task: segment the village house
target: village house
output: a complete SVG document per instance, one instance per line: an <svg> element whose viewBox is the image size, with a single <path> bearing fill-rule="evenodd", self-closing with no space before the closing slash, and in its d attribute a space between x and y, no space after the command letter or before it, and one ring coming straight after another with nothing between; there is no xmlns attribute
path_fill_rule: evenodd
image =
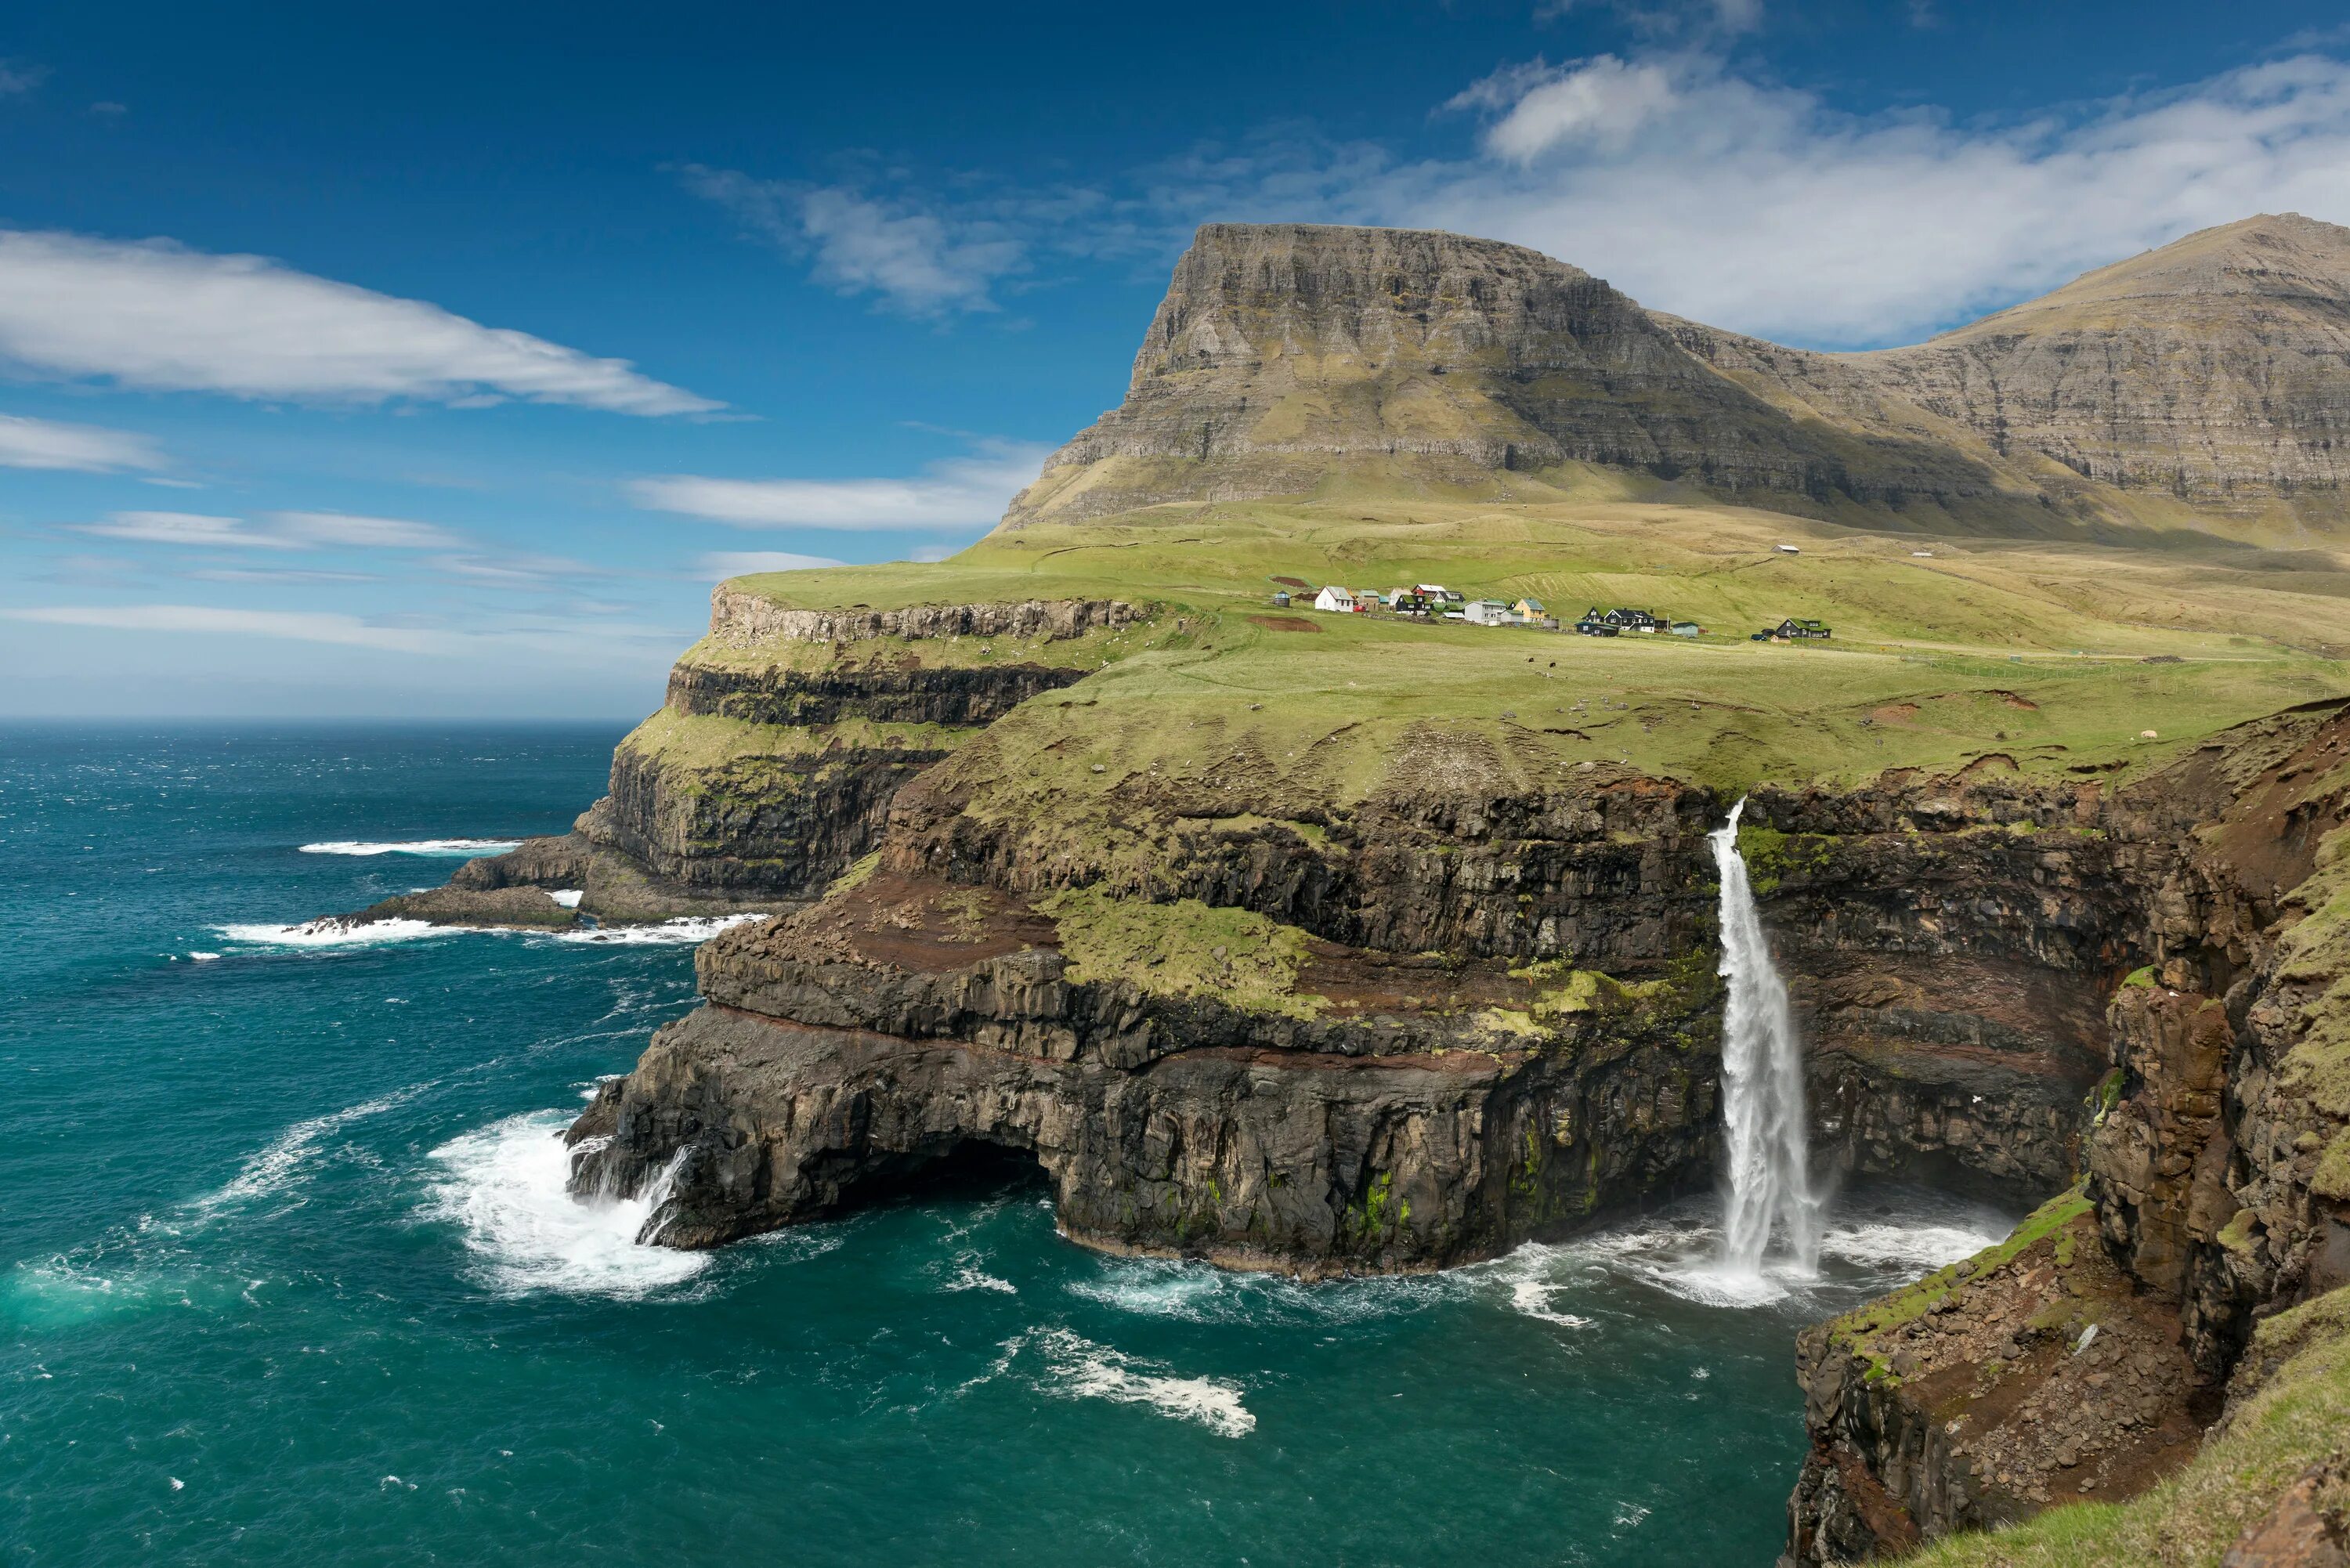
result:
<svg viewBox="0 0 2350 1568"><path fill-rule="evenodd" d="M1618 607L1603 610L1596 606L1587 608L1582 619L1597 621L1622 630L1629 630L1653 633L1660 628L1659 618L1649 610L1628 607Z"/></svg>
<svg viewBox="0 0 2350 1568"><path fill-rule="evenodd" d="M1620 628L1608 622L1595 611L1588 613L1575 623L1574 628L1577 633L1587 636L1614 637L1620 635Z"/></svg>
<svg viewBox="0 0 2350 1568"><path fill-rule="evenodd" d="M1679 637L1696 638L1703 635L1703 628L1698 623L1688 621L1672 621L1668 628L1669 634Z"/></svg>
<svg viewBox="0 0 2350 1568"><path fill-rule="evenodd" d="M1354 595L1347 588L1334 585L1324 587L1316 596L1313 607L1317 610L1334 613L1358 613L1363 607Z"/></svg>
<svg viewBox="0 0 2350 1568"><path fill-rule="evenodd" d="M1510 605L1499 600L1482 599L1466 603L1462 618L1473 625L1507 625L1513 619Z"/></svg>
<svg viewBox="0 0 2350 1568"><path fill-rule="evenodd" d="M1531 623L1539 623L1548 618L1547 611L1542 601L1530 597L1522 597L1511 607L1513 612L1520 620Z"/></svg>
<svg viewBox="0 0 2350 1568"><path fill-rule="evenodd" d="M1828 639L1831 635L1831 629L1818 619L1790 618L1783 621L1775 630L1775 635L1789 639Z"/></svg>

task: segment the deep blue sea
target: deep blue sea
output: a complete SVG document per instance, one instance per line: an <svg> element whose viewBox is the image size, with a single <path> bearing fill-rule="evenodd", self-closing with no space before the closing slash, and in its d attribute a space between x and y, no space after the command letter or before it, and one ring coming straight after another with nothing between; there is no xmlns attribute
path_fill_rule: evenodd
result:
<svg viewBox="0 0 2350 1568"><path fill-rule="evenodd" d="M1306 1285L1091 1254L1056 1238L1042 1188L945 1192L702 1255L634 1247L635 1210L568 1199L556 1129L691 1000L691 931L614 932L608 940L452 931L341 944L289 940L288 925L445 878L464 846L559 830L599 792L618 728L0 730L0 1564L579 1564L727 1561L793 1565L1407 1564L1767 1564L1804 1444L1791 1354L1796 1327L2002 1232L2002 1217L1897 1193L1847 1196L1830 1241L1830 1279L1760 1305L1727 1305L1688 1260L1706 1244L1707 1204L1436 1278Z"/></svg>

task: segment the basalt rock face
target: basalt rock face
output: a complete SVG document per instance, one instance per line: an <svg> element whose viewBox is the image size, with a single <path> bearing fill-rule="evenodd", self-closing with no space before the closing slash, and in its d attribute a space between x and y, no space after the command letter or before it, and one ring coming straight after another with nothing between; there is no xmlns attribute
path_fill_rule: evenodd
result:
<svg viewBox="0 0 2350 1568"><path fill-rule="evenodd" d="M1178 499L1230 499L1307 491L1347 464L1378 464L1393 478L1492 489L1496 475L1578 461L1632 469L1724 492L1892 504L1909 497L1954 501L2029 489L1968 453L1889 428L1844 431L1794 417L1690 355L1666 327L1603 280L1525 248L1437 232L1306 225L1206 224L1180 263L1138 355L1127 400L1061 449L1006 515L1007 527L1043 516L1068 522Z"/></svg>
<svg viewBox="0 0 2350 1568"><path fill-rule="evenodd" d="M444 888L385 901L354 919L422 919L454 924L559 926L575 922L571 911L518 896L515 889L578 891L577 913L595 919L632 922L790 908L815 897L875 845L896 792L965 740L1032 697L1075 683L1092 667L1053 661L1055 644L1141 625L1149 612L1120 600L1029 600L896 608L800 610L723 582L713 590L710 636L672 669L663 709L616 748L608 793L577 819L570 835L530 841L510 854L466 862ZM925 644L973 643L980 662L938 658Z"/></svg>
<svg viewBox="0 0 2350 1568"><path fill-rule="evenodd" d="M2110 992L2101 1024L2106 1070L2088 1098L2080 1186L1999 1250L1805 1334L1799 1359L1814 1445L1792 1503L1788 1563L1831 1563L1893 1554L1926 1536L2012 1521L2060 1501L2129 1496L2190 1460L2262 1319L2350 1282L2350 1181L2336 1187L2325 1159L2350 1120L2338 989L2350 975L2338 905L2350 804L2350 711L2334 702L2240 727L2101 812L2098 854L2127 867L2144 929L2128 953L2146 960Z"/></svg>
<svg viewBox="0 0 2350 1568"><path fill-rule="evenodd" d="M1200 1256L1232 1266L1318 1273L1434 1268L1482 1256L1562 1220L1674 1192L1710 1167L1717 1121L1711 1075L1699 1068L1711 988L1660 988L1637 1004L1584 1012L1543 1042L1499 1029L1469 1005L1527 991L1498 966L1451 973L1433 962L1317 947L1315 981L1347 998L1328 1017L1249 1011L1208 996L1168 997L1129 981L1075 979L1051 924L1013 896L879 877L817 909L704 947L698 968L707 1007L661 1032L634 1074L608 1085L573 1129L578 1189L634 1193L659 1179L668 1198L648 1223L648 1240L696 1247L827 1214L972 1143L1028 1151L1054 1182L1058 1224L1073 1239L1111 1251Z"/></svg>
<svg viewBox="0 0 2350 1568"><path fill-rule="evenodd" d="M1029 854L1017 822L982 811L943 771L901 791L871 880L798 916L722 935L700 953L705 1011L671 1028L577 1125L582 1190L664 1191L648 1233L669 1245L704 1245L827 1213L970 1143L1028 1150L1051 1177L1066 1233L1090 1244L1319 1273L1456 1263L1711 1180L1719 1073L1708 830L1730 804L1700 788L1619 774L1536 797L1451 798L1422 791L1329 813L1310 835L1226 801L1216 816L1189 815L1181 800L1118 805L1120 820L1157 824L1148 909L1239 910L1289 935L1299 965L1288 992L1250 1000L1236 984L1168 992L1149 966L1094 973L1055 913L1074 866ZM1756 792L1743 843L1812 1041L1816 1143L1854 1171L1960 1181L2010 1199L2065 1184L2079 1165L2109 1046L2099 999L2135 966L2169 961L2181 925L2211 927L2212 893L2194 878L2192 822L2223 784L2198 777L2110 797L2098 784L2045 784L1990 771L1965 777L1889 776L1859 789Z"/></svg>

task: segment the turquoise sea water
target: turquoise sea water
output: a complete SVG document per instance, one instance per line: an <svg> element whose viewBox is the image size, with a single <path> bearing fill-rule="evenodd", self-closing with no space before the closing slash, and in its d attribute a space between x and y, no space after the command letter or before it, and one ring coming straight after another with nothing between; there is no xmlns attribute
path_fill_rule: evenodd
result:
<svg viewBox="0 0 2350 1568"><path fill-rule="evenodd" d="M1832 1279L1761 1305L1732 1306L1688 1259L1706 1242L1707 1204L1437 1278L1305 1286L1091 1254L1056 1239L1045 1191L1030 1184L948 1189L705 1255L633 1247L634 1213L572 1204L554 1130L691 999L691 947L671 931L599 941L456 931L342 945L288 942L282 927L444 878L457 855L355 849L557 831L599 790L617 729L0 732L0 1564L763 1562L785 1564L1724 1564L1770 1562L1803 1447L1791 1346L1795 1327L1999 1232L2002 1218L1899 1193L1848 1195L1830 1241Z"/></svg>

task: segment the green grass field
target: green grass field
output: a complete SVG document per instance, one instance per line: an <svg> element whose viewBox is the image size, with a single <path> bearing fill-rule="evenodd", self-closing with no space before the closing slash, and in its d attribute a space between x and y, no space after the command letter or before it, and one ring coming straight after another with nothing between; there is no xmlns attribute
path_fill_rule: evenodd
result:
<svg viewBox="0 0 2350 1568"><path fill-rule="evenodd" d="M949 562L760 575L736 585L797 607L894 606L1039 597L1118 597L1160 607L1150 627L1058 644L942 642L708 651L727 661L856 659L985 664L1038 659L1097 669L1081 687L1033 703L991 733L991 749L1097 790L1131 772L1206 770L1238 752L1293 784L1300 796L1344 805L1379 788L1413 736L1455 733L1498 783L1516 788L1596 762L1737 788L1762 780L1853 779L1897 765L1956 768L1986 757L2026 774L2137 770L2227 724L2344 689L2336 649L2350 649L2350 573L2328 553L2251 550L2157 533L2133 546L2022 545L1875 533L1749 510L1617 501L1510 507L1434 501L1385 506L1263 504L1160 508L1108 524L1000 532ZM1703 639L1633 635L1614 639L1273 607L1276 577L1376 589L1436 580L1472 597L1535 597L1569 621L1588 605L1632 604L1705 625ZM1821 618L1836 631L1826 644L1755 644L1746 634L1787 616Z"/></svg>

